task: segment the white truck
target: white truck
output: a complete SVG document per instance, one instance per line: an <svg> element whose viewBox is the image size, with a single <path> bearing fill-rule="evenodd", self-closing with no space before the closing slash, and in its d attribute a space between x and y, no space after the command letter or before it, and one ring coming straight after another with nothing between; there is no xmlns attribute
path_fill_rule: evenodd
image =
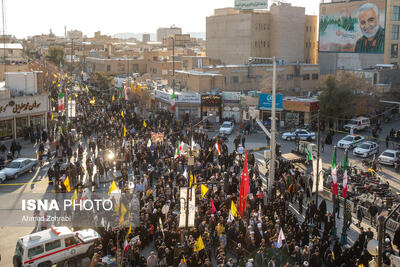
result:
<svg viewBox="0 0 400 267"><path fill-rule="evenodd" d="M370 127L370 122L369 118L365 117L357 117L356 119L352 119L348 124L344 125L344 129L348 131L354 131L350 134L356 133L355 132L364 130L369 127Z"/></svg>
<svg viewBox="0 0 400 267"><path fill-rule="evenodd" d="M13 260L14 267L50 267L56 264L77 256L87 254L88 257L93 257L95 242L101 239L101 237L97 232L92 229L82 230L74 232L67 227L51 227L49 229L24 236L18 239Z"/></svg>

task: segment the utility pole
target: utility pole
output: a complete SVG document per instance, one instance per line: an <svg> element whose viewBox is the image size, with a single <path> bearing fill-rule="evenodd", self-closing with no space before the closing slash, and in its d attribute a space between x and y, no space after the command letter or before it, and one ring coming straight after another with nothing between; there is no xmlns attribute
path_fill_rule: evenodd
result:
<svg viewBox="0 0 400 267"><path fill-rule="evenodd" d="M272 95L272 111L271 118L272 116L271 123L271 143L270 141L271 149L271 157L269 170L268 191L268 198L271 199L272 189L275 179L275 172L276 150L276 59L277 58L273 57L273 74Z"/></svg>
<svg viewBox="0 0 400 267"><path fill-rule="evenodd" d="M317 129L317 155L316 172L316 202L315 202L318 208L319 189L319 179L320 175L319 170L320 149L320 114L320 110L318 110Z"/></svg>

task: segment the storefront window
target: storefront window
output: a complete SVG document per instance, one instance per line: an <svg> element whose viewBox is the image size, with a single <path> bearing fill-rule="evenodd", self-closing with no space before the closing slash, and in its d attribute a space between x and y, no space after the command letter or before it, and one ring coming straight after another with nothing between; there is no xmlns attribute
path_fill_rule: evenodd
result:
<svg viewBox="0 0 400 267"><path fill-rule="evenodd" d="M44 115L40 115L38 116L32 116L31 119L31 125L34 129L38 128L39 130L43 130L45 127L45 122Z"/></svg>
<svg viewBox="0 0 400 267"><path fill-rule="evenodd" d="M28 121L27 117L23 117L19 118L16 118L16 134L17 138L20 137L24 137L27 126L27 121Z"/></svg>
<svg viewBox="0 0 400 267"><path fill-rule="evenodd" d="M9 120L0 121L0 140L9 139L13 138L13 119Z"/></svg>

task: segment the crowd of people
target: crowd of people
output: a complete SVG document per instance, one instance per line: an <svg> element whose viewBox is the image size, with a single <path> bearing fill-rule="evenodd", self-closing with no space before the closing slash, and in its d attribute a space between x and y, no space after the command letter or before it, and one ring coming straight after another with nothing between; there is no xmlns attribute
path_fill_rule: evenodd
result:
<svg viewBox="0 0 400 267"><path fill-rule="evenodd" d="M367 266L371 257L366 248L368 241L374 237L372 230L362 231L352 246L342 246L336 237L336 218L327 211L325 200L318 206L312 199L310 176L304 176L289 162L283 162L277 171L270 197L264 185L259 165L251 151L247 153L249 180L249 193L243 216L232 216L232 202L238 207L240 185L245 161L245 153L238 153L238 148L245 137L235 139L235 150L229 151L227 144L223 140L209 137L207 133L195 129L191 134L189 124L176 121L172 113L165 110L151 112L145 115L138 101L112 100L115 96L95 94L90 96L82 95L77 104L77 115L66 128L63 117L51 122L48 139L55 150L55 162L48 171L49 179L53 181L57 193L63 193L67 190L64 183L65 177L69 177L72 189L83 195L83 188L89 188L92 192L92 197L108 190L113 180L125 194L121 200L132 214L139 216L141 222L135 225L127 216L125 225L118 227L104 227L104 220L118 223L120 215L113 212L88 216L88 224L96 225L102 239L94 251L91 266L108 266L101 262L103 256L117 257L118 266L177 266L181 267L192 266L313 266ZM194 227L179 228L180 204L180 187L187 186L191 175L196 178L191 181L196 188L196 209ZM201 149L193 164L189 164L188 158L179 149L179 144L191 144L191 142L200 145ZM162 134L162 140L151 140L154 133ZM139 210L132 209L134 198L139 201ZM198 244L200 237L205 247L199 250L195 249ZM202 195L200 184L207 187L208 191ZM387 251L391 249L390 240L386 244ZM284 233L284 239L279 238L280 232ZM111 152L114 156L111 161L108 157ZM134 183L134 189L130 188L129 183ZM303 202L306 206L303 212Z"/></svg>

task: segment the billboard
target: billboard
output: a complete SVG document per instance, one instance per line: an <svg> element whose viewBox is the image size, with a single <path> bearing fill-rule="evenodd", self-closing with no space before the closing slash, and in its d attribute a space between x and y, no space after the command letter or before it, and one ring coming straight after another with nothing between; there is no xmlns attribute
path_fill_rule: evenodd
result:
<svg viewBox="0 0 400 267"><path fill-rule="evenodd" d="M268 0L235 0L235 9L247 10L256 9L267 9L268 7Z"/></svg>
<svg viewBox="0 0 400 267"><path fill-rule="evenodd" d="M262 110L272 110L272 94L265 94L261 93L263 94L259 94L259 109ZM281 94L276 94L275 98L276 100L276 110L280 111L283 110L283 95Z"/></svg>
<svg viewBox="0 0 400 267"><path fill-rule="evenodd" d="M363 0L361 1L356 1L335 3L321 4L320 10L319 33L319 52L359 53L384 54L385 31L386 0Z"/></svg>

